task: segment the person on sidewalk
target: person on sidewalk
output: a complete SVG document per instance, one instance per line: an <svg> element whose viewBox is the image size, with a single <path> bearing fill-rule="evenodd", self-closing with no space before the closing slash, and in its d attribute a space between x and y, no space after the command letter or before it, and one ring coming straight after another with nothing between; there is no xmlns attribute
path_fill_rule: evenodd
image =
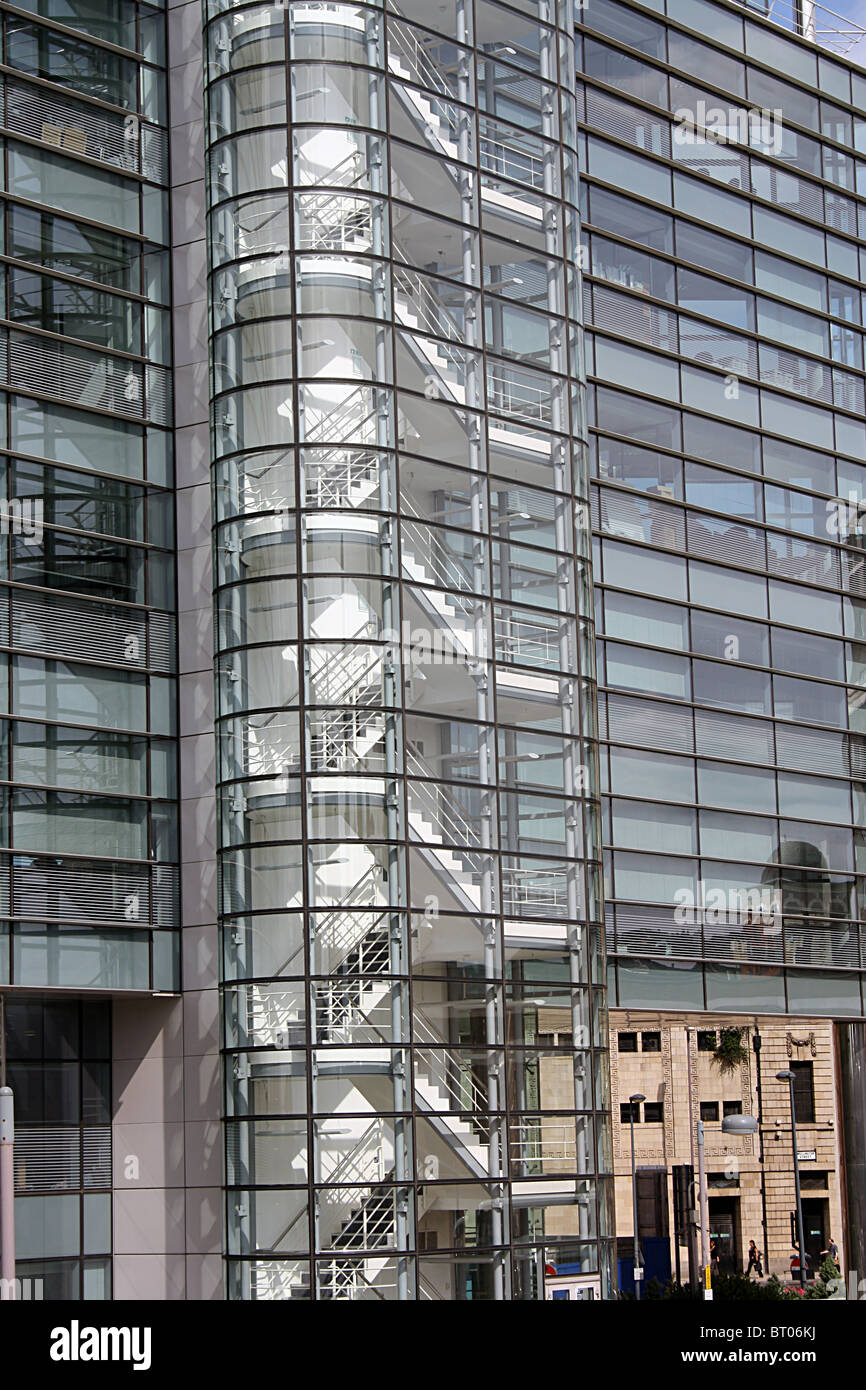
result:
<svg viewBox="0 0 866 1390"><path fill-rule="evenodd" d="M748 1264L745 1274L749 1277L753 1268L755 1269L758 1277L762 1278L763 1274L761 1254L754 1240L750 1240L748 1254Z"/></svg>
<svg viewBox="0 0 866 1390"><path fill-rule="evenodd" d="M831 1234L830 1236L827 1249L820 1252L822 1260L828 1256L833 1262L838 1270L841 1271L838 1248Z"/></svg>

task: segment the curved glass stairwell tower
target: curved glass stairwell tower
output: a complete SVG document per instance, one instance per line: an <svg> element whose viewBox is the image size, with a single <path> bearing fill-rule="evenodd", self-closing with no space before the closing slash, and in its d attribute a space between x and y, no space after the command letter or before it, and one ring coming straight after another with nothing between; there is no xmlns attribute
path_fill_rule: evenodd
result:
<svg viewBox="0 0 866 1390"><path fill-rule="evenodd" d="M591 611L578 301L573 15L568 0L402 0L397 4L296 3L234 6L210 0L207 33L210 276L227 1160L229 1296L245 1299L541 1299L553 1269L610 1286L610 1198Z"/></svg>

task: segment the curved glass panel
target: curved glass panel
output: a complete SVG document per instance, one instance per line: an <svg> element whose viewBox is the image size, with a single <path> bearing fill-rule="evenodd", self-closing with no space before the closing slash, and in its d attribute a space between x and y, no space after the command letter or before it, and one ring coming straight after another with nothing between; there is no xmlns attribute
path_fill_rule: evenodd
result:
<svg viewBox="0 0 866 1390"><path fill-rule="evenodd" d="M423 6L295 2L282 8L247 7L216 14L209 25L209 219L214 404L221 865L228 1133L230 1290L241 1299L533 1299L538 1251L589 1273L611 1269L609 1212L596 1154L606 1154L605 1026L590 589L587 567L584 393L574 325L579 322L572 10L566 2L501 12L507 45L485 0L454 0L435 13Z"/></svg>

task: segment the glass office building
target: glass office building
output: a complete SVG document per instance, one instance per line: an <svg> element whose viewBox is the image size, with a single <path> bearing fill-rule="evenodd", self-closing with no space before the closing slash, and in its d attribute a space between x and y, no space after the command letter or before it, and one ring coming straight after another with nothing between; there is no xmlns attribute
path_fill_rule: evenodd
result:
<svg viewBox="0 0 866 1390"><path fill-rule="evenodd" d="M4 77L3 316L0 362L3 386L3 711L3 843L0 978L14 985L148 990L175 987L176 851L173 731L174 601L168 304L168 210L162 17L149 7L129 4L113 23L95 15L87 37L63 35L40 18L3 15L4 62L16 71ZM122 58L114 50L120 42L136 55Z"/></svg>
<svg viewBox="0 0 866 1390"><path fill-rule="evenodd" d="M861 280L866 186L866 82L862 73L734 6L686 0L650 7L594 0L581 16L586 296L591 403L601 726L604 734L607 943L615 971L613 999L625 1005L861 1015L865 940L861 942L866 860L863 693L864 579L858 508L866 474Z"/></svg>
<svg viewBox="0 0 866 1390"><path fill-rule="evenodd" d="M866 240L866 76L856 63L864 32L819 10L707 0L477 0L261 3L34 0L0 8L3 49L0 377L2 454L0 656L9 670L0 720L0 989L6 997L7 1074L17 1096L18 1271L58 1297L405 1301L606 1298L614 1282L607 1007L862 1018L860 918L866 862L863 499L866 455L861 279Z"/></svg>
<svg viewBox="0 0 866 1390"><path fill-rule="evenodd" d="M110 1298L112 1237L110 1010L105 993L178 990L174 583L168 245L169 238L164 14L156 7L127 0L114 4L29 4L2 13L2 185L0 221L0 444L2 448L0 659L2 666L0 866L0 986L6 987L7 1075L17 1103L16 1202L18 1274L48 1297Z"/></svg>

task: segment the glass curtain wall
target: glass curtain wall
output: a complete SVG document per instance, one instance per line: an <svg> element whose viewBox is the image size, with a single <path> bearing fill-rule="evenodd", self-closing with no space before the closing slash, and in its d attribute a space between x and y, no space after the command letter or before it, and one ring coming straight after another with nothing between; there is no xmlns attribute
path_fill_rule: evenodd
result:
<svg viewBox="0 0 866 1390"><path fill-rule="evenodd" d="M164 10L127 0L108 6L58 0L0 16L4 126L0 211L0 667L0 982L31 989L176 990L178 986L174 590L172 482L165 45Z"/></svg>
<svg viewBox="0 0 866 1390"><path fill-rule="evenodd" d="M111 1004L108 1000L42 999L30 994L5 1001L7 1076L15 1098L15 1187L16 1277L22 1281L22 1297L32 1300L103 1301L111 1298L112 1205L111 1062Z"/></svg>
<svg viewBox="0 0 866 1390"><path fill-rule="evenodd" d="M751 15L698 0L667 0L667 19L616 0L595 0L581 16L585 154L586 313L591 387L601 717L609 743L603 753L609 947L616 958L619 1005L858 1016L863 1010L866 825L863 692L866 591L863 580L862 500L866 483L862 278L864 270L864 76Z"/></svg>
<svg viewBox="0 0 866 1390"><path fill-rule="evenodd" d="M440 7L303 3L231 6L211 0L206 31L220 826L230 1296L245 1299L543 1299L546 1264L610 1282L610 1209L593 661L578 298L573 16L568 4L450 0Z"/></svg>
<svg viewBox="0 0 866 1390"><path fill-rule="evenodd" d="M4 1045L15 1106L15 1209L17 1269L25 1299L102 1300L112 1298L111 1007L107 994L178 990L173 479L172 473L164 9L130 1L36 0L0 15L2 125L0 176L0 984L6 996Z"/></svg>

